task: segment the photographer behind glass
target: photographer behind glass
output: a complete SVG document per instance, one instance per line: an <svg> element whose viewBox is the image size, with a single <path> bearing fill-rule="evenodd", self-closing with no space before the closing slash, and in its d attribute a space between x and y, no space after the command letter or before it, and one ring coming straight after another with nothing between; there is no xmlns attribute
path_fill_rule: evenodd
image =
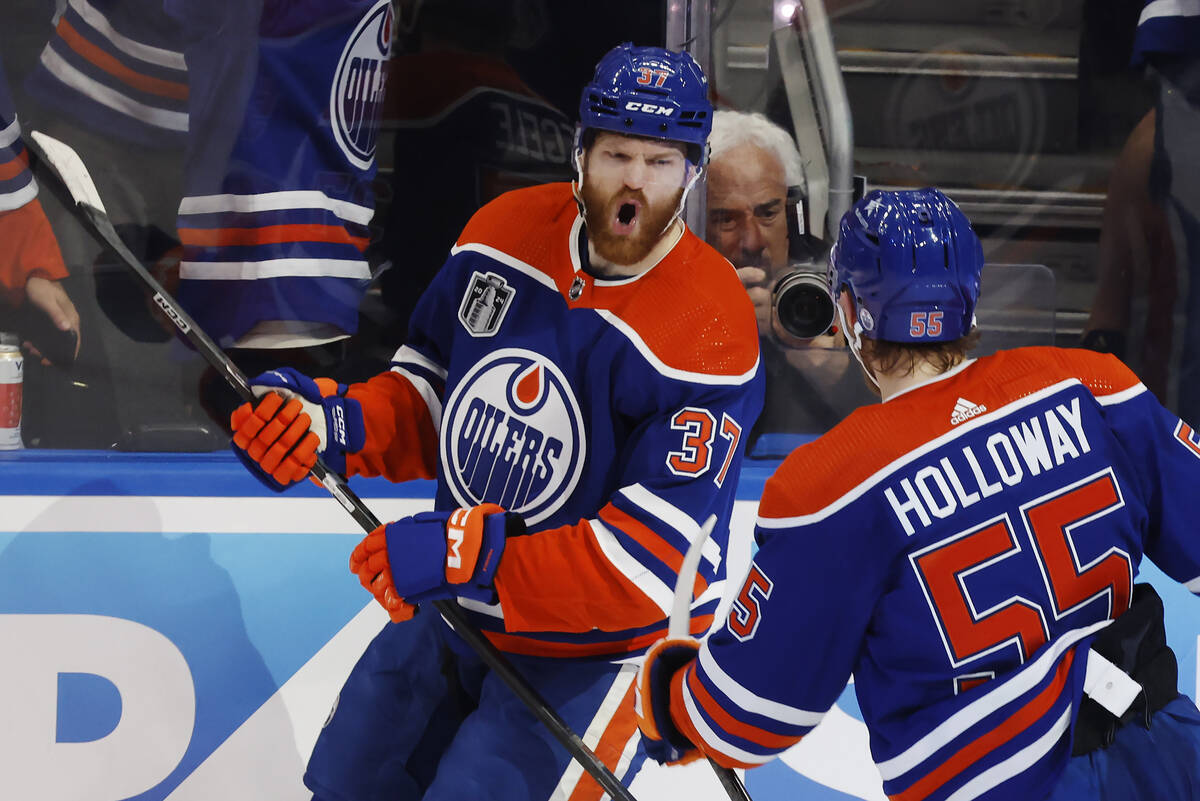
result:
<svg viewBox="0 0 1200 801"><path fill-rule="evenodd" d="M749 442L762 457L787 452L795 439L760 440L760 434L815 434L824 432L859 405L874 400L858 376L834 322L834 307L825 282L827 243L805 232L803 161L790 135L761 114L719 109L714 116L707 184L706 240L732 263L755 308L767 381L765 406Z"/></svg>

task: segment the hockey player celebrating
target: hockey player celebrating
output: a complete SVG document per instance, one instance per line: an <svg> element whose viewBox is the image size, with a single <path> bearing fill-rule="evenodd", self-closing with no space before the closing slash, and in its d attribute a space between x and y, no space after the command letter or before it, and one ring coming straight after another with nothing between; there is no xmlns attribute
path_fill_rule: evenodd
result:
<svg viewBox="0 0 1200 801"><path fill-rule="evenodd" d="M969 360L983 251L964 214L939 191L871 192L843 217L829 275L851 345L885 402L858 410L819 440L793 451L765 486L755 533L761 545L725 625L701 645L689 639L663 640L650 649L639 679L640 723L654 757L671 762L702 753L727 766L753 767L770 760L813 729L852 676L885 793L892 799L1188 799L1200 794L1200 713L1178 690L1174 656L1165 643L1161 602L1149 586L1132 583L1144 555L1191 589L1200 588L1200 550L1186 498L1200 483L1200 436L1164 409L1116 358L1078 350L1025 348Z"/></svg>
<svg viewBox="0 0 1200 801"><path fill-rule="evenodd" d="M456 597L475 622L619 777L629 782L644 759L633 708L635 666L627 662L665 634L675 581L685 553L711 515L718 520L694 584L691 633L708 629L724 582L722 555L744 439L762 404L754 311L728 263L686 229L678 215L704 164L712 110L703 73L689 55L625 44L606 54L583 93L575 154L577 181L514 191L497 198L474 215L415 311L407 340L388 372L350 387L280 369L254 379L263 401L233 414L236 450L256 473L279 487L304 478L318 451L330 466L352 475L437 479L436 511L389 523L368 535L351 555L351 568L400 625L387 625L355 667L310 760L305 780L318 799L600 798L602 790L427 605L413 620L414 604Z"/></svg>

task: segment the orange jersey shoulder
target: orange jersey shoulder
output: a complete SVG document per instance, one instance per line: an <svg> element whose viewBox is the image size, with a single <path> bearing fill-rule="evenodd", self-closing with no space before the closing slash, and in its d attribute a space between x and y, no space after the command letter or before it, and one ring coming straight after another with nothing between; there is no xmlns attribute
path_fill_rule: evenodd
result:
<svg viewBox="0 0 1200 801"><path fill-rule="evenodd" d="M674 248L655 266L634 279L604 281L587 277L587 289L573 307L594 309L629 336L644 354L661 369L720 376L741 376L753 370L758 360L758 334L753 305L730 263L685 228ZM460 235L456 248L481 247L521 262L548 276L565 298L577 273L571 254L578 208L569 183L554 183L511 191L496 198L477 212Z"/></svg>
<svg viewBox="0 0 1200 801"><path fill-rule="evenodd" d="M634 282L598 290L594 298L597 307L607 309L636 335L653 355L667 367L691 373L724 376L741 376L753 370L759 359L757 324L753 306L732 265L709 246L685 228L682 238L664 260Z"/></svg>
<svg viewBox="0 0 1200 801"><path fill-rule="evenodd" d="M1141 384L1135 375L1115 357L1084 350L1047 347L1032 347L1000 352L972 362L950 375L883 403L860 408L825 435L791 453L767 483L758 512L763 518L790 517L816 513L829 503L848 494L899 459L946 434L973 417L994 412L1031 395L1061 385L1082 384L1097 398L1132 390Z"/></svg>
<svg viewBox="0 0 1200 801"><path fill-rule="evenodd" d="M497 251L551 275L566 271L568 275L573 271L570 255L570 232L579 211L569 183L559 182L528 187L507 192L490 201L474 214L459 236L456 247L475 245Z"/></svg>

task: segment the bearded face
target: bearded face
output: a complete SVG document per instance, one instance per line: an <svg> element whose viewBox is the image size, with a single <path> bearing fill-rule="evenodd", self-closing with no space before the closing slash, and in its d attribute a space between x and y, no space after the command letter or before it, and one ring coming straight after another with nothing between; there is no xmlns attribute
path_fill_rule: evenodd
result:
<svg viewBox="0 0 1200 801"><path fill-rule="evenodd" d="M644 259L657 244L676 215L688 175L688 167L682 144L600 132L585 154L581 195L584 203L584 219L590 241L600 258L617 265L632 265Z"/></svg>

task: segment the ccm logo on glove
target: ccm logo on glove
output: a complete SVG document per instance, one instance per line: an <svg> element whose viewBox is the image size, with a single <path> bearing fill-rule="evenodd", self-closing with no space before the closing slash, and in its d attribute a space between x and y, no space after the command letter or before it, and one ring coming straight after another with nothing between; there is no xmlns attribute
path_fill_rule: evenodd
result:
<svg viewBox="0 0 1200 801"><path fill-rule="evenodd" d="M492 561L498 557L496 543L484 543L484 523L486 515L504 512L500 507L490 504L475 507L456 509L447 520L446 527L447 550L446 557L446 579L452 583L467 583L477 572L483 575L492 575Z"/></svg>
<svg viewBox="0 0 1200 801"><path fill-rule="evenodd" d="M462 597L488 603L494 600L493 580L508 536L523 534L525 530L519 515L507 512L496 504L483 504L478 506L447 511L425 512L380 526L362 541L351 556L350 569L358 575L362 584L391 612L396 602L402 600L408 604Z"/></svg>

